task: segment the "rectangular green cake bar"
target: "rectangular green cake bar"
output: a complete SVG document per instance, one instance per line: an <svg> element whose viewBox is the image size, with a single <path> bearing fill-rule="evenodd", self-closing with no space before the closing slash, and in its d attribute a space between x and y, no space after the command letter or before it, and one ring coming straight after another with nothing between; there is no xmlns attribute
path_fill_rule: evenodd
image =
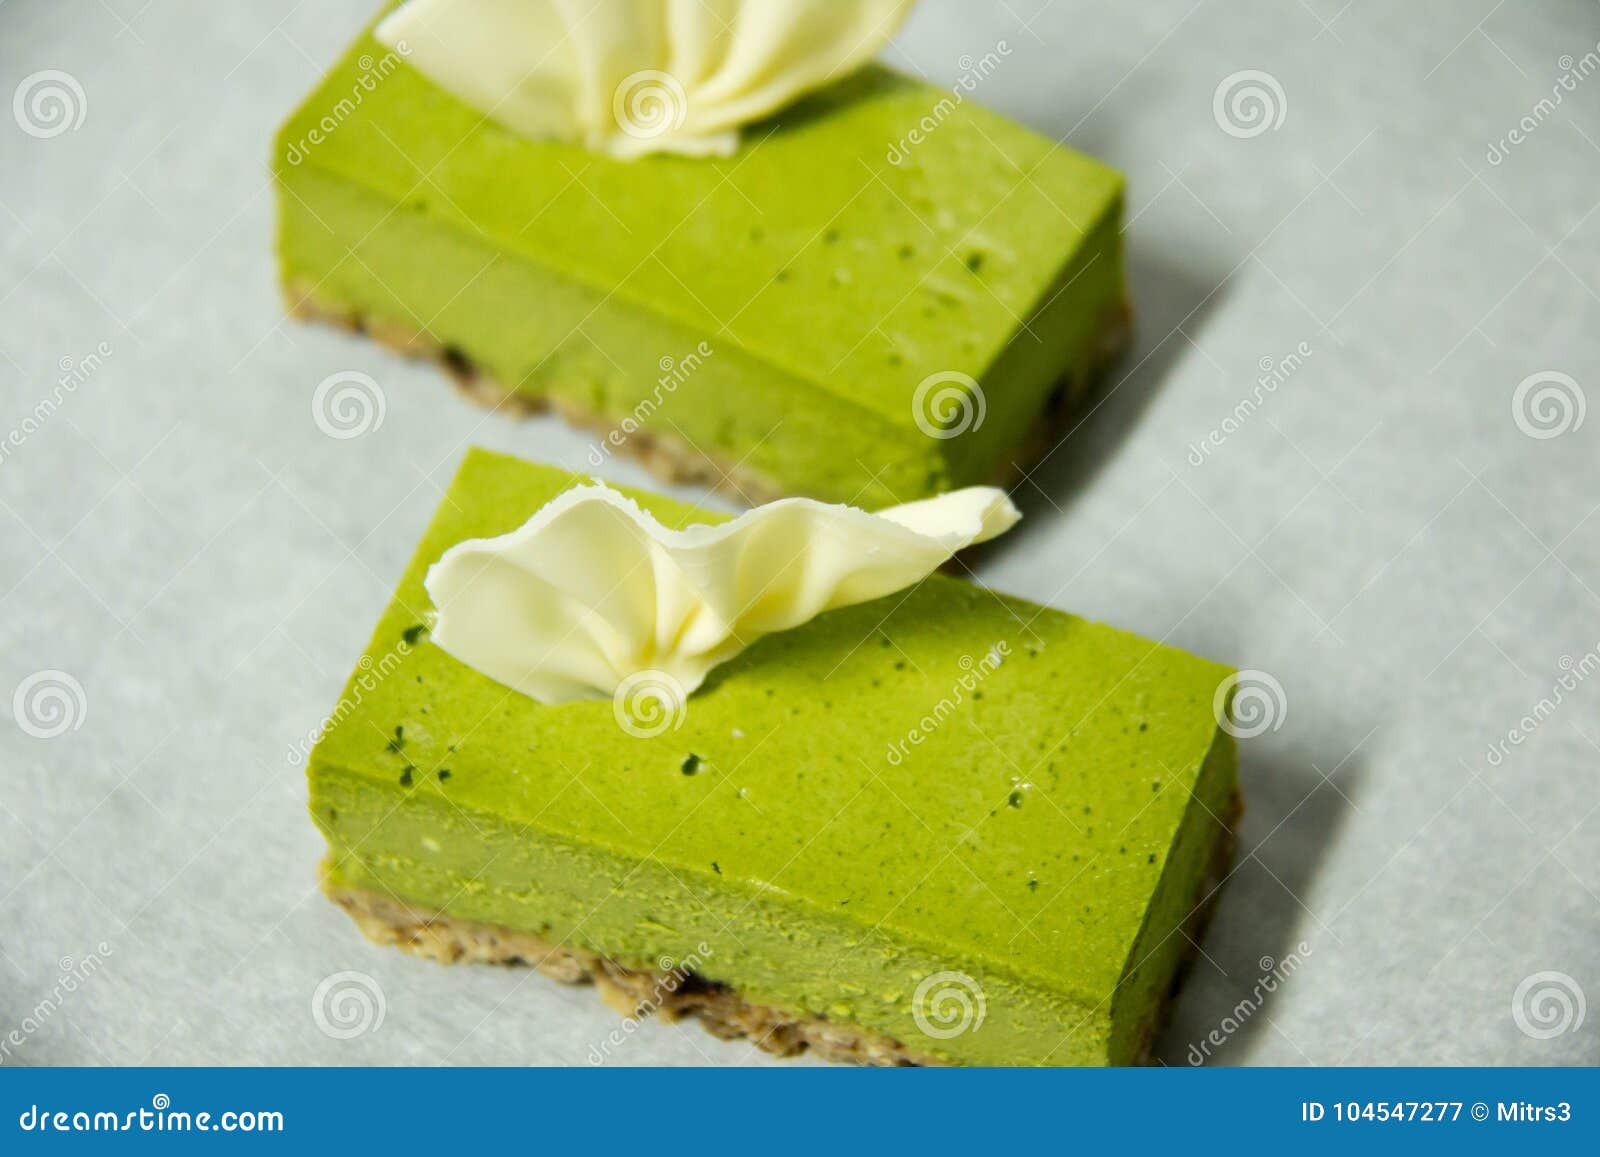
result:
<svg viewBox="0 0 1600 1157"><path fill-rule="evenodd" d="M352 324L394 344L469 366L499 389L622 437L597 442L598 454L627 449L670 474L726 483L753 502L793 493L876 508L1016 473L1046 443L1047 417L1081 397L1092 374L1124 344L1128 330L1120 224L1123 180L1118 173L952 94L872 66L750 129L732 158L613 160L565 143L519 138L438 88L365 33L281 129L275 147L281 274L293 311Z"/></svg>
<svg viewBox="0 0 1600 1157"><path fill-rule="evenodd" d="M1227 854L1236 800L1234 744L1214 715L1213 698L1229 670L1158 643L939 575L893 597L826 614L795 630L767 637L715 672L680 714L646 738L624 729L612 701L544 706L469 669L427 641L426 568L455 542L508 532L577 480L565 472L473 450L452 483L309 762L312 815L330 843L324 884L373 937L445 959L522 961L568 980L591 978L632 1004L700 1015L720 1035L748 1034L767 1049L857 1060L1016 1064L1126 1064L1142 1056ZM630 495L672 527L721 517L644 493Z"/></svg>

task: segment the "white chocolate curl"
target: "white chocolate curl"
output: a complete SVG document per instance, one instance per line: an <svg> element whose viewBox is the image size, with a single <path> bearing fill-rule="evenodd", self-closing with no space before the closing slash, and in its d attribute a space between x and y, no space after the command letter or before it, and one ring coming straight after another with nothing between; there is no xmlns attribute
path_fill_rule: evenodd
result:
<svg viewBox="0 0 1600 1157"><path fill-rule="evenodd" d="M726 156L736 149L740 129L870 61L896 31L915 0L410 0L379 23L375 37L392 48L403 48L410 64L443 88L521 135L580 141L590 149L626 159L654 152Z"/></svg>
<svg viewBox="0 0 1600 1157"><path fill-rule="evenodd" d="M669 529L625 496L603 485L580 485L557 496L518 529L497 538L467 540L449 548L429 570L424 584L437 612L430 641L464 663L508 687L548 704L612 696L625 681L644 672L666 676L688 695L710 671L767 634L796 627L827 611L879 598L916 584L964 547L991 539L1013 527L1021 516L1003 491L986 487L969 488L875 513L806 499L787 499L757 507L722 525Z"/></svg>

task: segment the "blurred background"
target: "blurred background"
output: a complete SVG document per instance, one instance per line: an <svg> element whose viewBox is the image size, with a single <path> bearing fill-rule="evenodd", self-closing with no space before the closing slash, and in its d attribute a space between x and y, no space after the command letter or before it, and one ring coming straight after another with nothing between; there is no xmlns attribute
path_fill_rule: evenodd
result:
<svg viewBox="0 0 1600 1157"><path fill-rule="evenodd" d="M945 86L1003 43L1003 60L970 97L1125 170L1130 180L1126 231L1139 336L1085 420L1016 491L1029 516L1012 543L983 557L982 581L1257 671L1280 690L1260 734L1241 743L1246 813L1238 862L1159 1052L1167 1064L1597 1063L1600 1052L1600 906L1600 415L1585 417L1600 375L1600 7L1585 0L1258 1L925 0L885 60ZM376 0L4 0L0 10L0 335L0 805L0 1063L584 1063L618 1021L592 994L494 969L444 969L366 944L314 886L321 841L307 819L295 746L324 716L464 448L472 442L586 471L589 438L549 420L491 416L446 387L440 373L347 335L286 320L275 283L271 133L365 20ZM611 1063L782 1064L689 1027L646 1024ZM385 419L357 440L326 437L310 411L316 384L349 369L381 383ZM324 1002L349 972L370 980L363 1031L330 1034ZM600 473L623 484L654 485L633 463L611 459Z"/></svg>

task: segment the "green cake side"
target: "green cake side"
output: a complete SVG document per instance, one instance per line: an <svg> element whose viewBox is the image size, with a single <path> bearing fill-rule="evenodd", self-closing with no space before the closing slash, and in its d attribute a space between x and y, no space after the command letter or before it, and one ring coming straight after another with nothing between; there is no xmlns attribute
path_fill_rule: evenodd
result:
<svg viewBox="0 0 1600 1157"><path fill-rule="evenodd" d="M426 567L458 540L507 532L576 480L567 473L473 450L453 482L310 759L311 812L330 843L330 883L398 897L428 911L531 933L635 968L703 946L698 972L758 1004L862 1028L906 1043L917 1055L968 1063L1122 1064L1134 1058L1186 945L1178 930L1197 902L1235 790L1233 745L1213 716L1213 696L1228 669L1120 631L937 575L907 593L825 615L798 629L766 638L715 672L672 727L645 739L624 731L609 700L545 707L476 673L427 642ZM982 1022L948 1039L927 1033L926 980L958 972L982 995ZM670 526L718 517L646 494L632 495Z"/></svg>
<svg viewBox="0 0 1600 1157"><path fill-rule="evenodd" d="M1125 327L1120 174L946 92L872 66L749 130L733 158L650 157L623 163L563 143L520 139L431 84L393 52L364 33L281 130L275 146L281 272L293 302L458 353L504 386L609 427L636 421L655 437L764 480L764 489L880 506L991 478L1011 463L1065 376L1082 381ZM952 383L965 402L936 400Z"/></svg>

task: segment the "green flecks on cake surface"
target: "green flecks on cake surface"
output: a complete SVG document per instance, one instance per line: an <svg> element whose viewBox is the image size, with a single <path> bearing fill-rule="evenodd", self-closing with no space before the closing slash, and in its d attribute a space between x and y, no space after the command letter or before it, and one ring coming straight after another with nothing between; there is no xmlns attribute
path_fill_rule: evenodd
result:
<svg viewBox="0 0 1600 1157"><path fill-rule="evenodd" d="M1200 774L1217 734L1211 698L1226 669L1125 633L937 576L908 594L828 614L799 629L767 638L721 669L690 700L680 725L644 740L621 730L609 701L544 707L469 670L423 640L393 664L383 661L429 611L421 575L445 548L464 538L506 533L575 480L565 473L482 452L470 453L369 645L370 671L388 670L335 725L312 758L313 809L350 881L365 879L463 914L517 925L534 914L556 934L614 956L683 951L670 935L650 933L639 920L720 940L709 974L780 1005L824 1013L840 994L812 976L815 959L851 943L874 948L850 961L854 983L880 995L916 985L909 972L956 968L983 977L995 1035L936 1044L962 1057L1015 1058L1021 1029L1001 1030L1025 1008L1049 1030L1082 1025L1059 1058L1116 1058L1111 1003L1159 895L1183 899L1198 878L1178 834L1194 797L1225 799L1232 786L1231 747ZM906 1001L856 998L856 1017L905 1032ZM716 518L660 498L634 495L670 526ZM1115 1008L1128 1021L1154 999L1154 982Z"/></svg>

